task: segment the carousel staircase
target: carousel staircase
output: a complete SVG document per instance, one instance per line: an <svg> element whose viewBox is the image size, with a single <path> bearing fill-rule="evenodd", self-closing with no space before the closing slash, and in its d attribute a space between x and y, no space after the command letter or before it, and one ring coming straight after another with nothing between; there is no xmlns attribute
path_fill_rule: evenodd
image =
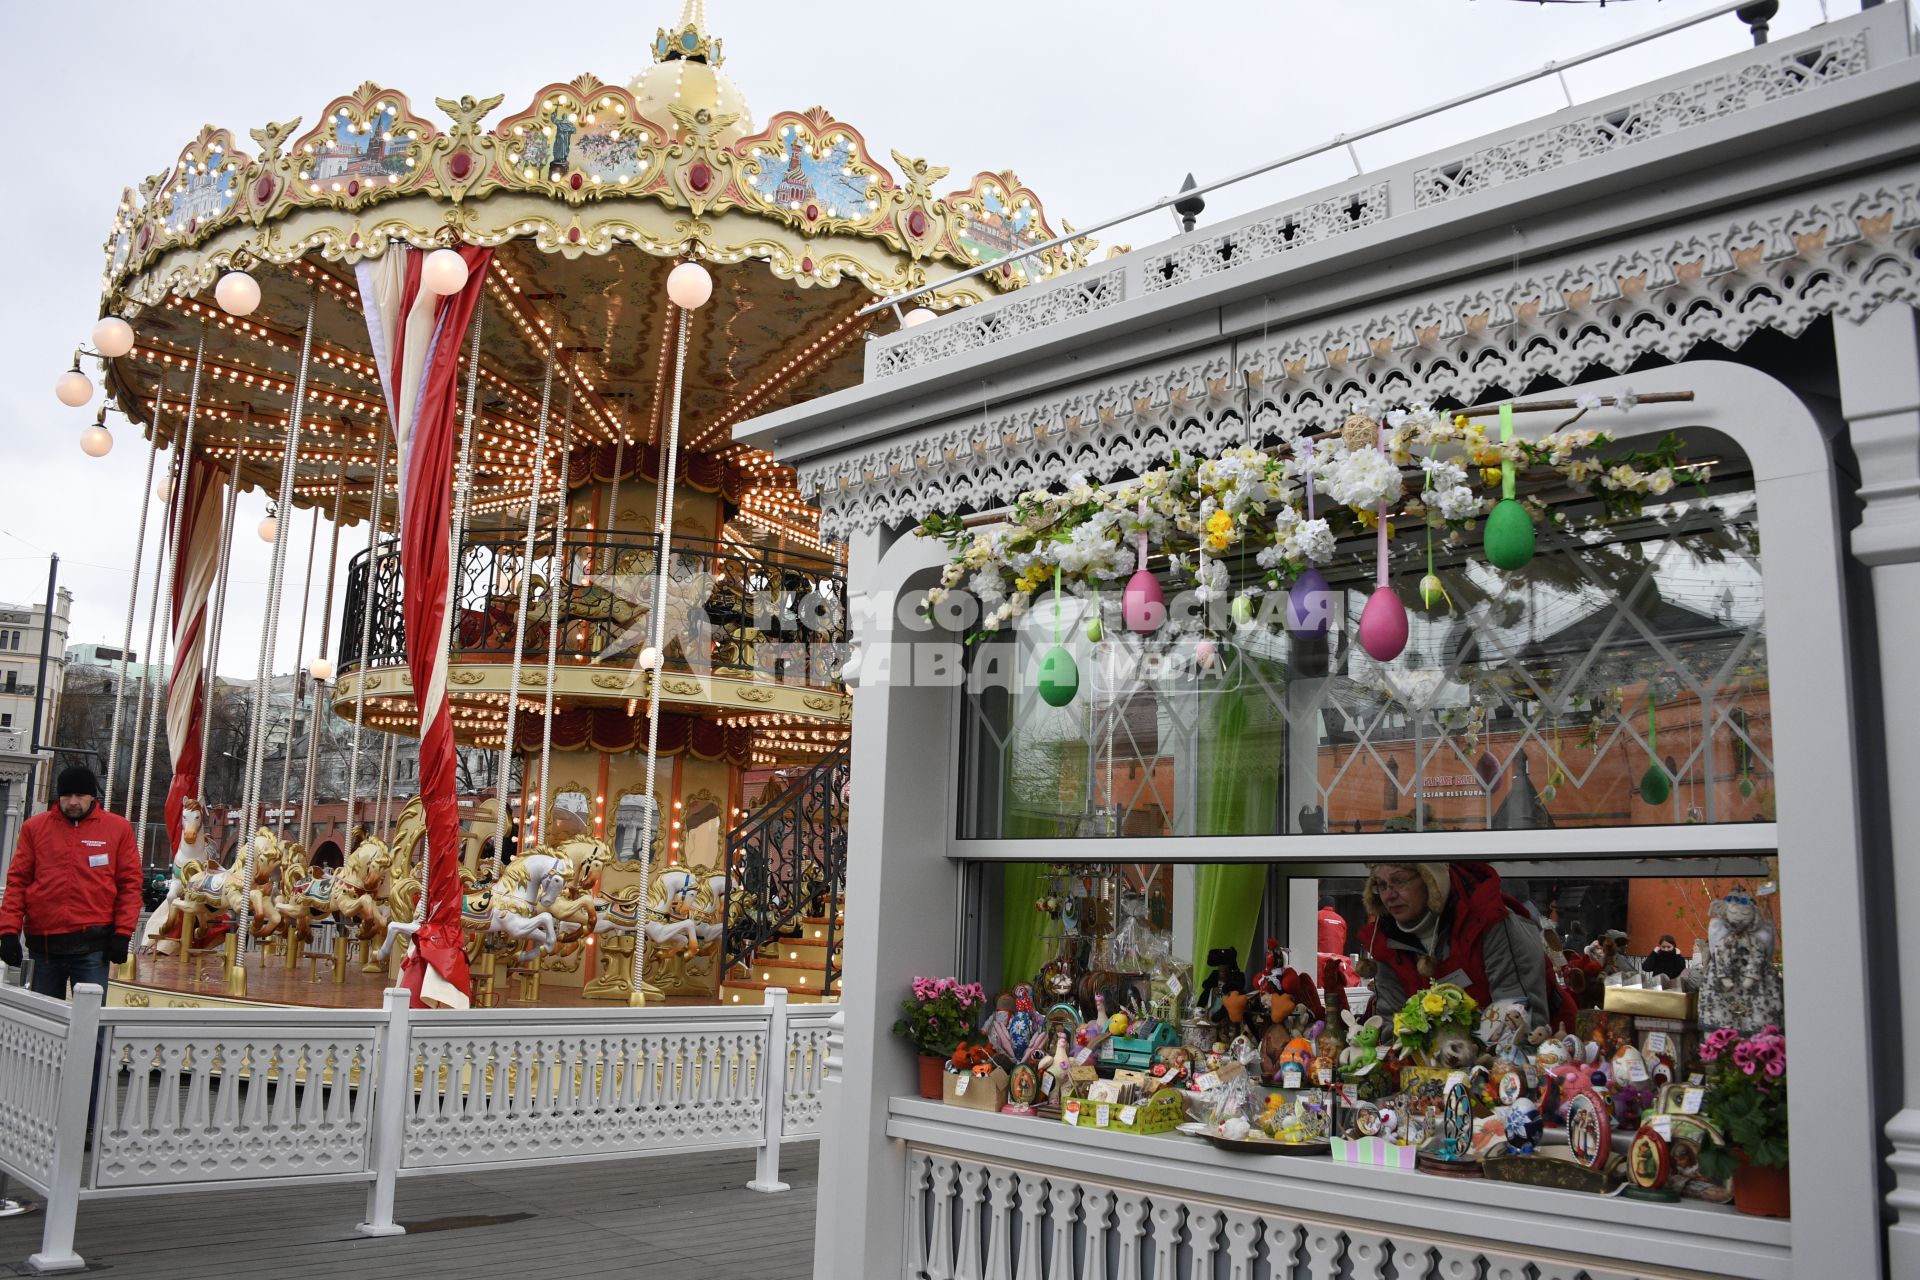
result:
<svg viewBox="0 0 1920 1280"><path fill-rule="evenodd" d="M820 761L728 833L729 892L724 917L729 923L723 946L721 1001L730 1004L759 1004L769 987L786 987L791 1003L815 1003L839 998L846 857L846 791L850 753L844 748Z"/></svg>

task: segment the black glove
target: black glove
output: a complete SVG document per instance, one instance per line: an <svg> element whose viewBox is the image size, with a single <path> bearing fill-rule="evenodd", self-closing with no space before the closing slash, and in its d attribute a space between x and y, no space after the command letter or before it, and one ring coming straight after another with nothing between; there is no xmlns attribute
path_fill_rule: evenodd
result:
<svg viewBox="0 0 1920 1280"><path fill-rule="evenodd" d="M108 961L114 964L124 964L128 959L131 940L130 936L122 935L114 935L109 941L105 949L105 954Z"/></svg>
<svg viewBox="0 0 1920 1280"><path fill-rule="evenodd" d="M16 934L0 935L0 963L17 968L23 965L23 955L20 937Z"/></svg>

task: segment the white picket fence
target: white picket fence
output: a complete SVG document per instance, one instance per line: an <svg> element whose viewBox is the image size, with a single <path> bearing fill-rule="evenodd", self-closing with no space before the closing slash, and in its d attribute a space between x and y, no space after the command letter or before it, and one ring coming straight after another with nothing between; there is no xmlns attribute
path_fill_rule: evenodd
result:
<svg viewBox="0 0 1920 1280"><path fill-rule="evenodd" d="M470 1012L410 1010L405 991L389 990L380 1009L103 1009L100 987L77 987L71 1004L0 985L0 1170L47 1200L42 1246L29 1264L47 1272L83 1266L72 1245L78 1208L87 1199L279 1183L363 1182L368 1186L363 1235L399 1234L392 1212L396 1179L450 1171L630 1157L665 1151L758 1149L754 1190L778 1192L781 1142L818 1136L832 1005L788 1006L785 990L769 989L765 1006L574 1009Z"/></svg>

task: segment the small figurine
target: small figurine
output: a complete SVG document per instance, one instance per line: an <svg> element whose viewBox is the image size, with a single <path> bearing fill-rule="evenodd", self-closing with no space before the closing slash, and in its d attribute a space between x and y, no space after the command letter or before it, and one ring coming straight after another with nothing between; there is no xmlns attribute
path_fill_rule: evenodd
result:
<svg viewBox="0 0 1920 1280"><path fill-rule="evenodd" d="M1378 1015L1371 1016L1364 1022L1355 1019L1350 1010L1343 1010L1347 1031L1347 1046L1339 1056L1338 1070L1341 1078L1349 1081L1359 1079L1375 1071L1380 1064L1379 1042L1384 1029L1384 1020Z"/></svg>
<svg viewBox="0 0 1920 1280"><path fill-rule="evenodd" d="M1247 1017L1251 999L1244 990L1232 990L1223 993L1218 1002L1219 1008L1214 1018L1219 1038L1228 1041L1243 1037L1250 1040L1254 1038Z"/></svg>
<svg viewBox="0 0 1920 1280"><path fill-rule="evenodd" d="M1245 992L1247 984L1246 975L1238 966L1237 947L1212 948L1207 954L1207 962L1212 968L1199 991L1199 1007L1205 1010L1217 1023L1219 1019L1219 1002L1228 992Z"/></svg>
<svg viewBox="0 0 1920 1280"><path fill-rule="evenodd" d="M1023 1116L1033 1115L1040 1092L1040 1077L1033 1065L1022 1062L1015 1066L1008 1082L1008 1101L1001 1109L1004 1114Z"/></svg>
<svg viewBox="0 0 1920 1280"><path fill-rule="evenodd" d="M1022 982L1013 988L1014 1010L1009 1021L1008 1032L1014 1048L1013 1056L1018 1060L1026 1059L1038 1035L1041 1023L1034 1001L1032 985Z"/></svg>
<svg viewBox="0 0 1920 1280"><path fill-rule="evenodd" d="M1505 1110L1507 1152L1513 1154L1532 1154L1540 1141L1544 1130L1544 1118L1538 1105L1530 1099L1522 1097L1511 1103Z"/></svg>

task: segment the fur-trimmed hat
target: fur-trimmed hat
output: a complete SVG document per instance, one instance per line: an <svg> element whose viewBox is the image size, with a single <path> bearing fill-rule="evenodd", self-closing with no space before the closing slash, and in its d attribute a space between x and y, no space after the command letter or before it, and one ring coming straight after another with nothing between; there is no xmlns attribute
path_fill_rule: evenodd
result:
<svg viewBox="0 0 1920 1280"><path fill-rule="evenodd" d="M1438 913L1444 909L1450 891L1451 877L1449 867L1443 863L1396 862L1368 863L1368 874L1363 886L1363 903L1370 918L1379 918L1386 915L1374 884L1374 874L1382 867L1401 867L1411 869L1418 873L1427 886L1428 910Z"/></svg>

